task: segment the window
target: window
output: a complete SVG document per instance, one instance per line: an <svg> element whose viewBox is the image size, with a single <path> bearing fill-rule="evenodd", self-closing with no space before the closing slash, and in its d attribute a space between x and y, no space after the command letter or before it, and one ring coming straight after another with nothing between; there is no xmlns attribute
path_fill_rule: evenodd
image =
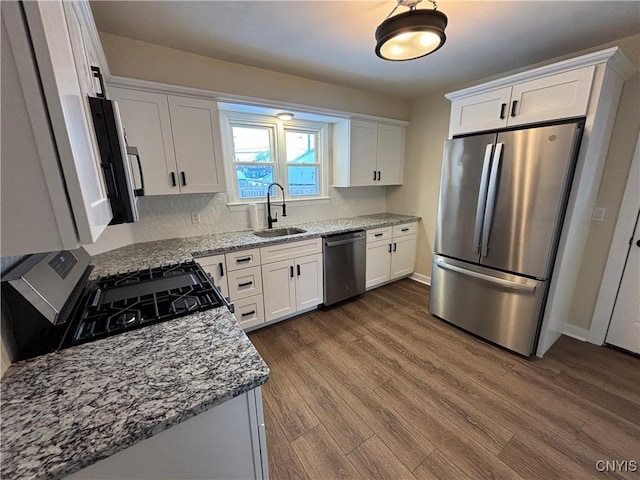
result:
<svg viewBox="0 0 640 480"><path fill-rule="evenodd" d="M297 121L280 122L273 117L262 115L232 112L224 112L222 124L225 146L225 157L230 203L245 203L266 199L267 187L274 182L280 183L284 188L287 199L305 199L327 197L327 175L328 123Z"/></svg>

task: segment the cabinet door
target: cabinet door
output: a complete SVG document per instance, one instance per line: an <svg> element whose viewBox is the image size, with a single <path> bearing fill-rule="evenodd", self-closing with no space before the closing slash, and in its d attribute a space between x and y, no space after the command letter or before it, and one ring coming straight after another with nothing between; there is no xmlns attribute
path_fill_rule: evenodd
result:
<svg viewBox="0 0 640 480"><path fill-rule="evenodd" d="M317 254L295 259L296 273L296 306L298 311L313 307L323 302L323 258L322 254Z"/></svg>
<svg viewBox="0 0 640 480"><path fill-rule="evenodd" d="M382 185L401 185L403 178L404 148L405 130L402 126L383 124L378 124L377 151L377 169L379 172L379 180L375 184Z"/></svg>
<svg viewBox="0 0 640 480"><path fill-rule="evenodd" d="M222 254L213 256L203 257L196 260L203 268L206 272L210 274L214 283L220 290L225 297L229 297L229 291L226 273L225 256Z"/></svg>
<svg viewBox="0 0 640 480"><path fill-rule="evenodd" d="M451 136L464 133L488 130L506 127L509 113L508 108L510 104L512 87L507 87L500 89L452 101L451 107L450 132Z"/></svg>
<svg viewBox="0 0 640 480"><path fill-rule="evenodd" d="M220 132L217 107L215 102L208 100L175 96L169 96L168 99L176 161L178 167L180 188L181 193L204 193L225 191L224 178L221 162L223 158L220 149Z"/></svg>
<svg viewBox="0 0 640 480"><path fill-rule="evenodd" d="M128 145L137 147L141 158L144 176L145 188L145 195L163 195L180 193L172 135L168 104L166 95L147 92L110 87L109 93L119 104L123 124Z"/></svg>
<svg viewBox="0 0 640 480"><path fill-rule="evenodd" d="M596 66L587 67L514 85L512 93L512 102L509 113L508 125L511 126L586 115L592 82Z"/></svg>
<svg viewBox="0 0 640 480"><path fill-rule="evenodd" d="M387 242L367 243L366 266L366 288L369 289L386 282L390 279L390 261L392 242Z"/></svg>
<svg viewBox="0 0 640 480"><path fill-rule="evenodd" d="M350 139L350 186L360 186L373 185L377 184L375 177L377 157L377 134L378 126L377 122L358 120L351 120Z"/></svg>
<svg viewBox="0 0 640 480"><path fill-rule="evenodd" d="M262 275L264 287L263 291L265 314L265 321L268 322L295 313L296 309L295 276L294 271L295 263L292 259L273 263L262 266Z"/></svg>
<svg viewBox="0 0 640 480"><path fill-rule="evenodd" d="M416 251L416 234L412 235L407 235L396 238L393 239L393 248L391 260L391 269L390 276L391 280L411 274L414 270Z"/></svg>

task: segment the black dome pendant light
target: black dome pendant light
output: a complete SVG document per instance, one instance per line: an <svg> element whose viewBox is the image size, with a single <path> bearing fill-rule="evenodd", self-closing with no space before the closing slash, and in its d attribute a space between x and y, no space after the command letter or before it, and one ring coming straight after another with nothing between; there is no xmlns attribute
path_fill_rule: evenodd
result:
<svg viewBox="0 0 640 480"><path fill-rule="evenodd" d="M397 0L397 4L387 17L376 29L375 36L377 42L375 51L377 56L383 59L393 61L402 61L416 59L427 55L437 50L445 43L446 37L444 31L448 21L447 16L443 13L437 10L436 2L432 0L427 0L435 6L432 10L416 9L416 5L423 0ZM409 11L392 17L392 15L399 6L409 7Z"/></svg>

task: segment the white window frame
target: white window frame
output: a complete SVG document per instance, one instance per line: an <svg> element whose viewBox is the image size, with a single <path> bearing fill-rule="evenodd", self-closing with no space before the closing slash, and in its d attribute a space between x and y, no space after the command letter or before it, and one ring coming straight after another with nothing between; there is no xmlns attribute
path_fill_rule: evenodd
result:
<svg viewBox="0 0 640 480"><path fill-rule="evenodd" d="M270 128L274 137L271 139L274 157L274 181L279 183L285 188L285 201L290 202L324 200L328 199L329 169L329 123L300 120L294 120L283 122L272 116L242 112L222 111L220 113L224 167L228 189L228 205L246 205L250 203L266 203L266 197L252 198L240 198L238 188L235 167L235 159L232 126L258 127ZM318 167L318 177L319 191L318 195L296 196L292 197L289 193L288 171L286 153L285 130L308 132L316 132L316 163Z"/></svg>

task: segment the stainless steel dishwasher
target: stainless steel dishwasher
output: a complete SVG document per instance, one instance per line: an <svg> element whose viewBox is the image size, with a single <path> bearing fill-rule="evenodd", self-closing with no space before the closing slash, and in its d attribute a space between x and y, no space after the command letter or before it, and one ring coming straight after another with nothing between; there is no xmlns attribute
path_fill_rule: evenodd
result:
<svg viewBox="0 0 640 480"><path fill-rule="evenodd" d="M365 292L366 246L366 234L364 230L323 236L324 280L324 306L328 306L347 299Z"/></svg>

